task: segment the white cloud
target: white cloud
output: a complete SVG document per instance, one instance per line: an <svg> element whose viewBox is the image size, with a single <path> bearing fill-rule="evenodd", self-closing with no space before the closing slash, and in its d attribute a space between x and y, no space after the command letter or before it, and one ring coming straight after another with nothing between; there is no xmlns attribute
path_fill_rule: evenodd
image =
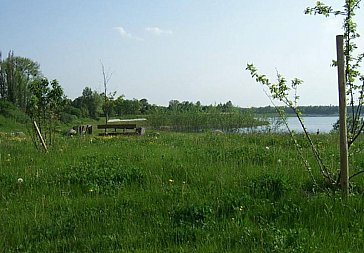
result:
<svg viewBox="0 0 364 253"><path fill-rule="evenodd" d="M124 27L120 26L116 27L113 28L116 29L122 37L128 39L132 39L140 41L144 40L143 39L133 35L125 30Z"/></svg>
<svg viewBox="0 0 364 253"><path fill-rule="evenodd" d="M161 35L165 34L167 35L171 35L173 32L170 30L164 30L158 27L146 27L145 30L150 33L158 36Z"/></svg>
<svg viewBox="0 0 364 253"><path fill-rule="evenodd" d="M130 33L126 32L126 30L121 26L117 27L114 28L119 32L122 37L128 38L132 38L132 35Z"/></svg>

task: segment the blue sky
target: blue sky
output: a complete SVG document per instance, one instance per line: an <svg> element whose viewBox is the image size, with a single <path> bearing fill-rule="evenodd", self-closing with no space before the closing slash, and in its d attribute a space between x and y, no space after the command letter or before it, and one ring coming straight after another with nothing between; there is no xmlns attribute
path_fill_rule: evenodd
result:
<svg viewBox="0 0 364 253"><path fill-rule="evenodd" d="M58 79L65 91L66 95L72 99L81 95L83 88L87 86L102 92L101 60L107 71L112 74L108 87L109 91L117 91L117 95L124 95L128 98L147 98L150 103L164 105L173 99L213 104L231 100L233 104L246 107L270 105L270 103L261 86L255 83L244 69L247 63L254 63L260 71L274 78L277 70L288 78L298 77L306 82L299 89L302 105L326 105L338 103L337 92L336 70L330 66L331 60L335 58L335 35L341 33L342 18L327 18L304 15L304 7L313 6L316 1L268 0L247 1L243 0L103 0L46 0L0 0L0 49L5 56L10 49L17 55L27 57L38 62L44 75L50 79ZM337 4L337 1L330 0L327 4ZM362 12L357 19L364 20ZM363 33L359 22L359 33Z"/></svg>

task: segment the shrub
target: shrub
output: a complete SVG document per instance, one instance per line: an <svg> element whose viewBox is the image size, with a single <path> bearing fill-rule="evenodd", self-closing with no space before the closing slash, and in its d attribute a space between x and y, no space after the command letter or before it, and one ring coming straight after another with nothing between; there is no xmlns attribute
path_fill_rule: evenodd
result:
<svg viewBox="0 0 364 253"><path fill-rule="evenodd" d="M25 123L29 122L30 118L23 112L19 109L13 104L7 101L6 100L0 99L0 115L2 115L8 118L11 118L20 123Z"/></svg>

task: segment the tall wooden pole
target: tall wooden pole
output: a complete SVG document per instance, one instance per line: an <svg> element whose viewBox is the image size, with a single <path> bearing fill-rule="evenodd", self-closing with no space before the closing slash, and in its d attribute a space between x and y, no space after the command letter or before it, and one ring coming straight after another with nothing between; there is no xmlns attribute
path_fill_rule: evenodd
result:
<svg viewBox="0 0 364 253"><path fill-rule="evenodd" d="M347 115L346 92L346 80L345 69L344 46L344 42L343 35L336 35L337 57L338 77L339 99L339 112L340 134L340 180L342 195L345 199L349 193L349 177L348 154L347 127Z"/></svg>

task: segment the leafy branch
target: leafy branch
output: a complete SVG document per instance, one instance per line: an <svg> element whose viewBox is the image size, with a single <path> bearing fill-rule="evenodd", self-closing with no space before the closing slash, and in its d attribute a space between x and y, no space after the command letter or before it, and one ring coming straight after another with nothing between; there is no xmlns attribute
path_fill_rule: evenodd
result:
<svg viewBox="0 0 364 253"><path fill-rule="evenodd" d="M268 88L271 99L271 101L276 100L280 101L288 107L292 109L298 120L304 132L306 138L309 143L314 156L320 169L321 174L331 183L334 183L335 181L327 167L324 163L319 151L316 146L306 128L303 121L302 114L297 105L299 98L297 94L297 90L299 85L303 83L303 81L297 78L292 79L290 87L287 85L287 81L282 75L277 72L277 83L273 83L264 75L260 75L256 67L252 64L247 64L246 70L250 72L251 77L255 79L259 83ZM296 147L299 147L296 139L289 128L287 123L286 126L289 131L294 142ZM303 157L304 156L300 155L310 173L310 167ZM284 120L284 112L280 110L277 111ZM293 90L293 99L289 98Z"/></svg>

